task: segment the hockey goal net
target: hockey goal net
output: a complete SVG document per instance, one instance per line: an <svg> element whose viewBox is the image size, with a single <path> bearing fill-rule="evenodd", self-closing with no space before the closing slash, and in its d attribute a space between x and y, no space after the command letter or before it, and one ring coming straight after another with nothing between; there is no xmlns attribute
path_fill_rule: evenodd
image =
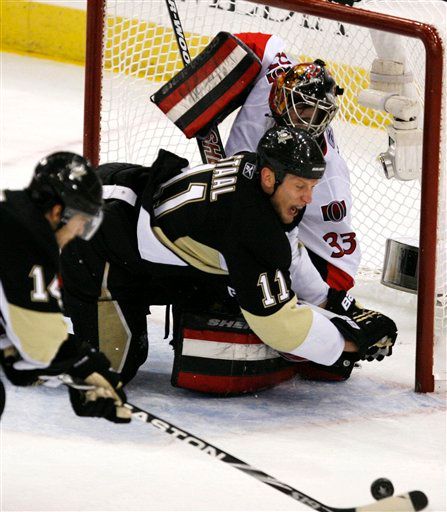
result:
<svg viewBox="0 0 447 512"><path fill-rule="evenodd" d="M423 391L445 388L445 349L447 334L447 261L446 98L446 59L441 45L447 42L446 2L439 0L363 0L350 7L319 0L267 0L265 4L234 0L177 0L176 4L191 56L197 55L219 31L244 32L260 32L279 35L285 40L287 53L296 59L323 59L344 91L340 110L333 124L338 144L351 172L354 226L360 239L363 256L357 280L380 280L387 238L417 242L421 221L423 226L419 243L419 283L417 303L416 390ZM121 161L150 165L161 146L186 157L193 163L200 163L200 155L195 140L188 140L149 100L151 94L183 67L165 0L137 1L107 0L88 3L88 22L85 131L84 152L94 163ZM424 142L422 180L403 181L386 179L376 156L388 148L386 125L391 122L388 116L359 106L357 96L360 90L368 87L370 66L377 55L370 29L393 35L405 51L406 65L414 77L414 88L421 107L420 126L424 128ZM219 126L222 139L226 139L231 123L230 119Z"/></svg>

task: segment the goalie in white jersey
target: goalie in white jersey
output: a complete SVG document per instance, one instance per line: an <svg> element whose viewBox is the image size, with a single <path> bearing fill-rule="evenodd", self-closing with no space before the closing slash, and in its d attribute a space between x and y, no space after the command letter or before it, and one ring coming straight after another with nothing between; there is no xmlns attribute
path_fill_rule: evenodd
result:
<svg viewBox="0 0 447 512"><path fill-rule="evenodd" d="M304 128L318 140L326 162L326 172L314 192L313 202L308 206L300 226L299 236L307 248L312 261L326 282L333 288L340 290L348 290L353 286L361 255L356 233L352 226L351 210L352 204L349 170L338 149L332 129L329 125L338 110L336 96L344 92L337 85L321 60L294 65L284 52L284 42L277 36L259 33L243 33L235 35L259 57L262 67L247 98L241 108L232 127L225 149L227 156L244 151L253 151L267 129L277 124Z"/></svg>

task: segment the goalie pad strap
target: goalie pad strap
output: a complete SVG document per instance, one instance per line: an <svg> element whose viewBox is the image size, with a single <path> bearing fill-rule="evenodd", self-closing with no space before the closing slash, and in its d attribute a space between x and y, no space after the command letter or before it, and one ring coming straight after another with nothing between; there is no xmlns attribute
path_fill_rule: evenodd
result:
<svg viewBox="0 0 447 512"><path fill-rule="evenodd" d="M250 89L251 85L261 70L261 62L255 53L239 40L230 34L221 31L211 42L204 51L153 95L151 99L188 138L196 137L199 133L205 135L212 125L220 121L236 108L243 103Z"/></svg>

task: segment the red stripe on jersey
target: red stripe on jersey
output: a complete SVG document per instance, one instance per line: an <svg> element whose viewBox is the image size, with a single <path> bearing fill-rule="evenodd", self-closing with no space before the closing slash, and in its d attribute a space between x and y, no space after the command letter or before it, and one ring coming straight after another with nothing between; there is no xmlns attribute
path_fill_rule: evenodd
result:
<svg viewBox="0 0 447 512"><path fill-rule="evenodd" d="M262 61L268 41L272 36L271 34L255 33L239 33L234 35L248 46L260 59Z"/></svg>
<svg viewBox="0 0 447 512"><path fill-rule="evenodd" d="M186 79L187 80L174 90L170 92L168 96L159 103L158 106L165 114L169 111L187 95L191 92L191 82L197 86L210 75L237 46L237 42L233 39L229 37L222 45L215 54L192 75Z"/></svg>
<svg viewBox="0 0 447 512"><path fill-rule="evenodd" d="M194 136L198 130L211 121L223 110L225 106L247 87L247 83L250 83L259 74L259 67L256 65L251 65L249 69L241 76L239 81L235 83L221 96L215 101L213 105L208 108L191 123L182 130L188 138Z"/></svg>
<svg viewBox="0 0 447 512"><path fill-rule="evenodd" d="M184 328L184 338L199 340L203 340L215 342L220 342L240 344L264 344L256 335L251 333L243 334L231 332L204 330L197 330Z"/></svg>
<svg viewBox="0 0 447 512"><path fill-rule="evenodd" d="M178 376L177 385L179 387L203 392L224 394L237 393L246 393L255 391L274 386L293 377L296 373L295 365L272 373L259 376L211 376L192 373L180 372Z"/></svg>
<svg viewBox="0 0 447 512"><path fill-rule="evenodd" d="M338 290L343 290L347 291L354 286L354 278L339 268L335 266L328 262L327 265L327 274L326 281L329 286Z"/></svg>

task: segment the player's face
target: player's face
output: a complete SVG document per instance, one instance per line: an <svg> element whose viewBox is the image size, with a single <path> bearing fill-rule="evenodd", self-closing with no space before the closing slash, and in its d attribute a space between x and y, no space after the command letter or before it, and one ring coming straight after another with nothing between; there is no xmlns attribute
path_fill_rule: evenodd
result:
<svg viewBox="0 0 447 512"><path fill-rule="evenodd" d="M59 247L62 249L65 245L76 237L81 235L84 231L86 226L89 221L88 217L80 213L72 217L56 231L56 238L58 242Z"/></svg>
<svg viewBox="0 0 447 512"><path fill-rule="evenodd" d="M291 123L297 128L307 129L310 122L315 122L316 114L314 107L306 106L300 106L302 107L297 106L295 111L292 107L289 111L289 115Z"/></svg>
<svg viewBox="0 0 447 512"><path fill-rule="evenodd" d="M302 178L291 174L286 174L284 180L277 188L275 192L270 199L276 212L284 224L291 224L299 212L299 211L312 201L313 188L316 186L319 180Z"/></svg>

